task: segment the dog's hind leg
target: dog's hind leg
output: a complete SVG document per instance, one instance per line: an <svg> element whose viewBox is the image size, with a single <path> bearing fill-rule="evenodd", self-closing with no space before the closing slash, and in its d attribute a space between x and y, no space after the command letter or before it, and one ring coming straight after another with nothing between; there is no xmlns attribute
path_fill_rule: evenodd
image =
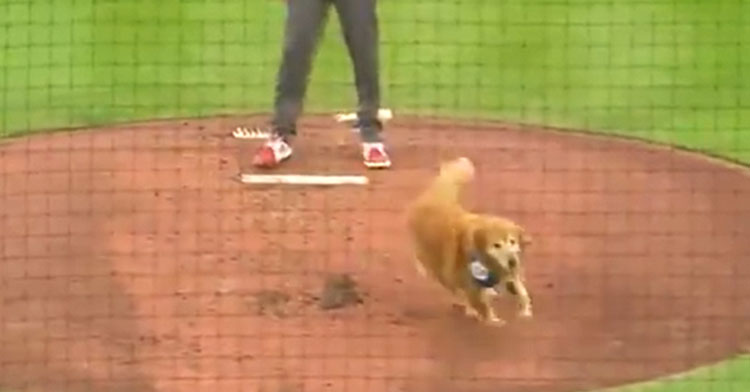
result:
<svg viewBox="0 0 750 392"><path fill-rule="evenodd" d="M484 288L484 294L489 298L499 297L501 294L494 288L496 287L491 287L487 288Z"/></svg>

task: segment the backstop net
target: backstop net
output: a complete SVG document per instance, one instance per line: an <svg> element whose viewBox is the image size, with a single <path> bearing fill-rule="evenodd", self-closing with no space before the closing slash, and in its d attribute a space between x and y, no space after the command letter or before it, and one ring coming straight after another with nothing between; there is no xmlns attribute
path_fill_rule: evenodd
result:
<svg viewBox="0 0 750 392"><path fill-rule="evenodd" d="M540 391L750 391L750 207L750 5L744 0L213 0L0 0L0 392L118 391L389 392ZM439 219L447 205L420 216L422 228L436 235L420 253L406 225L408 208L440 172L441 165L460 157L471 160L476 174L467 184L447 181L443 192L465 187L458 202L469 212L510 219L533 240L517 256L506 241L491 249L494 232L476 221ZM484 285L477 263L505 278L510 257L521 265L534 311L523 313L503 282L487 301L500 321L476 320L440 281L477 293ZM296 101L276 99L282 89L290 96L305 93L290 150L269 139L276 107L293 114ZM382 151L364 120L357 121L361 98L371 97L374 86L379 90ZM304 79L304 43L316 42L308 82ZM390 156L391 167L373 171L364 164L383 163L383 151ZM435 272L420 273L417 255L428 265L445 264ZM275 169L256 166L292 151ZM377 21L377 46L366 46ZM325 21L317 42L313 21ZM280 71L285 46L288 54L287 72Z"/></svg>

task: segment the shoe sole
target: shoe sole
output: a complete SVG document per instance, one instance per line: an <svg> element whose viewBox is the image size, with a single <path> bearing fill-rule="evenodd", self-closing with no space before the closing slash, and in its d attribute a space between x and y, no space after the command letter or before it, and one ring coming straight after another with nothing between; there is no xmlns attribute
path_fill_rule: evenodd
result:
<svg viewBox="0 0 750 392"><path fill-rule="evenodd" d="M391 162L389 161L390 162L378 163L371 163L365 162L364 164L367 168L374 169L382 169L391 167Z"/></svg>
<svg viewBox="0 0 750 392"><path fill-rule="evenodd" d="M253 162L252 165L257 168L266 169L271 169L275 168L279 166L284 162L288 160L292 157L291 153L290 155L282 158L278 161L274 163L269 164L267 163L257 163Z"/></svg>

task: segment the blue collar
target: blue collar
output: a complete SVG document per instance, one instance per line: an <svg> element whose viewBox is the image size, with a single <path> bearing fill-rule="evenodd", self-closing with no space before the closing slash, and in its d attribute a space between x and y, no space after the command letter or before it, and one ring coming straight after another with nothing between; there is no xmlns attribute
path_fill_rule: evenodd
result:
<svg viewBox="0 0 750 392"><path fill-rule="evenodd" d="M499 277L491 271L481 262L481 258L478 253L472 252L470 256L471 259L468 265L470 273L475 283L484 288L491 288L499 283Z"/></svg>

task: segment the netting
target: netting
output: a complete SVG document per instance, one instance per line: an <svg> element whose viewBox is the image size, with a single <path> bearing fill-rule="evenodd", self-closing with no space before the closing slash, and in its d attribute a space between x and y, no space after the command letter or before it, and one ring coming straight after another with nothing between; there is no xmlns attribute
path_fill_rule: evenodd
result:
<svg viewBox="0 0 750 392"><path fill-rule="evenodd" d="M0 391L247 391L270 392L367 391L379 392L504 391L750 391L750 177L746 165L750 158L750 5L744 0L443 0L179 0L0 0ZM468 156L477 170L462 202L469 210L513 219L535 238L522 257L534 317L520 318L510 292L491 301L504 326L488 325L466 316L434 278L419 274L406 217L407 207L437 175L442 162ZM269 133L287 131L300 109L291 157L273 170L256 168L256 155ZM366 185L243 184L241 175L352 176ZM393 166L371 171L362 163L384 162L362 150L379 123L371 119L376 107L393 110L380 132ZM306 45L316 44L307 85L304 77ZM362 122L338 122L335 114L360 112ZM446 250L446 259L469 262ZM432 250L453 241L443 237Z"/></svg>

